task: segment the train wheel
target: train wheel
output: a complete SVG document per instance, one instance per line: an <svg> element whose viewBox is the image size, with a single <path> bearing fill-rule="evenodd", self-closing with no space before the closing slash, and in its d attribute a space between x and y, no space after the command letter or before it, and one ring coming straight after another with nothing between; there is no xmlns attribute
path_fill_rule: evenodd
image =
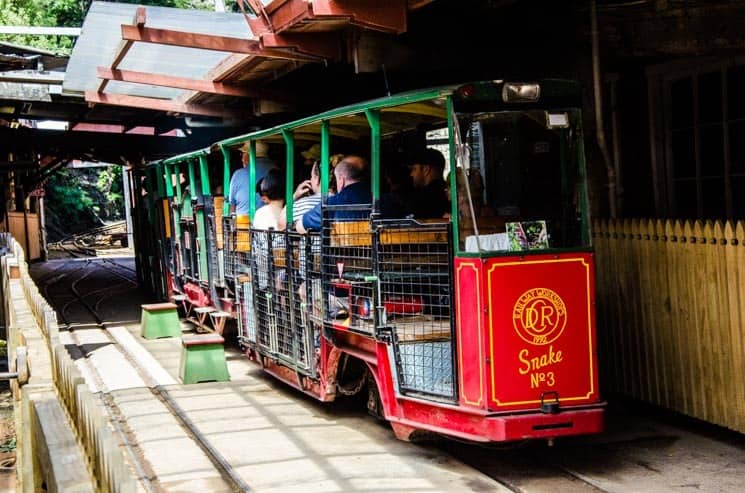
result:
<svg viewBox="0 0 745 493"><path fill-rule="evenodd" d="M379 420L384 420L385 418L379 390L375 379L368 369L367 380L367 391L368 395L367 400L367 410L369 414Z"/></svg>

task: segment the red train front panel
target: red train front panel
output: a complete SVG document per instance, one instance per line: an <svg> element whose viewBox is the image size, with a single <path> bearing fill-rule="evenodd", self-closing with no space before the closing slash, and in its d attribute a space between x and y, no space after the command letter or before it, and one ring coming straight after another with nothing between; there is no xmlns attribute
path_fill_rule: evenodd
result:
<svg viewBox="0 0 745 493"><path fill-rule="evenodd" d="M497 258L487 260L484 265L486 289L487 317L487 341L489 393L488 407L493 410L534 409L558 399L561 407L593 403L599 400L597 370L595 332L595 292L593 255L589 253L576 254Z"/></svg>

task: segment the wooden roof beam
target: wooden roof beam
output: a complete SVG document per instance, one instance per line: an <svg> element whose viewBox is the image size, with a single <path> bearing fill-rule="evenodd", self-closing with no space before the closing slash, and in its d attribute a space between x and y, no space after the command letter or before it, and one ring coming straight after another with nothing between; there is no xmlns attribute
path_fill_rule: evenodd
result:
<svg viewBox="0 0 745 493"><path fill-rule="evenodd" d="M272 2L266 9L275 32L280 33L292 28L305 21L319 21L339 19L344 19L350 24L383 32L399 34L406 31L407 9L407 0L390 0L383 2L379 0L357 0L353 2L343 2L336 0L315 0L311 2L304 0L284 0Z"/></svg>
<svg viewBox="0 0 745 493"><path fill-rule="evenodd" d="M165 87L177 88L205 93L239 97L279 100L287 99L280 94L273 91L247 88L229 84L207 80L186 78L159 74L109 68L105 67L97 67L97 77L108 80Z"/></svg>
<svg viewBox="0 0 745 493"><path fill-rule="evenodd" d="M238 111L227 109L219 105L201 105L186 103L180 103L166 99L160 99L126 95L118 94L109 94L99 93L95 91L85 91L85 100L89 103L141 108L158 111L176 113L240 119L244 119L249 115L244 111Z"/></svg>
<svg viewBox="0 0 745 493"><path fill-rule="evenodd" d="M280 34L266 33L261 35L260 40L260 44L262 48L268 48L289 49L295 52L323 58L331 60L340 60L342 55L342 45L340 37L337 33L286 33Z"/></svg>
<svg viewBox="0 0 745 493"><path fill-rule="evenodd" d="M261 48L259 41L232 37L145 27L138 27L122 23L122 39L129 42L144 42L151 43L234 53L242 53L267 58L275 58L302 61L321 61L318 57L289 52L276 49L267 49Z"/></svg>

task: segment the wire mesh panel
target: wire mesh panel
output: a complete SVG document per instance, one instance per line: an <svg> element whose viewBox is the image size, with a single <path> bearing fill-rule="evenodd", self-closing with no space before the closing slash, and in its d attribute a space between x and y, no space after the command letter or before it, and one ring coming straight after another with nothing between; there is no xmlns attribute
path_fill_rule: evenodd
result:
<svg viewBox="0 0 745 493"><path fill-rule="evenodd" d="M323 290L325 294L323 316L326 323L373 335L375 326L374 317L376 279L373 263L373 242L369 219L359 220L337 221L324 219L322 237L325 244L322 256Z"/></svg>
<svg viewBox="0 0 745 493"><path fill-rule="evenodd" d="M318 235L301 235L297 233L287 233L286 240L287 249L286 254L287 275L286 284L291 310L291 325L294 329L294 337L293 358L298 368L310 373L315 374L315 346L316 334L320 332L318 321L314 322L312 315L312 302L314 298L311 265L314 255L317 257L320 250L320 239ZM316 282L315 286L320 288L320 282ZM321 280L316 276L317 281Z"/></svg>
<svg viewBox="0 0 745 493"><path fill-rule="evenodd" d="M374 221L376 260L380 289L380 303L382 307L379 323L382 331L390 333L393 342L401 392L430 394L447 398L455 398L453 354L454 326L452 314L452 258L449 223L420 224L412 220Z"/></svg>
<svg viewBox="0 0 745 493"><path fill-rule="evenodd" d="M253 283L252 283L250 274L238 276L236 280L236 294L238 302L238 341L243 348L247 347L256 348L257 342L256 319L255 312Z"/></svg>
<svg viewBox="0 0 745 493"><path fill-rule="evenodd" d="M184 275L188 280L199 280L199 275L198 260L196 246L197 233L196 230L196 224L193 218L182 218L182 243L181 245L183 257Z"/></svg>
<svg viewBox="0 0 745 493"><path fill-rule="evenodd" d="M319 296L313 293L313 287L320 288L320 279L309 272L311 266L306 260L310 254L312 241L309 236L283 231L252 229L251 233L252 245L252 292L254 301L255 339L261 352L281 360L287 365L305 374L315 374L315 337L319 330L319 324L313 321L308 300Z"/></svg>
<svg viewBox="0 0 745 493"><path fill-rule="evenodd" d="M206 217L206 227L207 242L209 246L206 251L209 252L210 271L212 277L211 281L214 282L215 286L224 287L225 284L220 261L219 261L222 256L222 225L219 217L216 217L215 211L211 211Z"/></svg>
<svg viewBox="0 0 745 493"><path fill-rule="evenodd" d="M235 226L235 216L229 216L223 217L222 221L223 243L223 260L224 276L227 281L235 281L235 263L236 243L237 237Z"/></svg>
<svg viewBox="0 0 745 493"><path fill-rule="evenodd" d="M255 315L256 319L257 342L263 353L274 356L278 352L277 329L277 319L275 310L274 283L269 281L273 278L274 267L272 255L274 249L270 246L271 236L269 231L253 229L251 233L251 250L254 254L251 264L252 271Z"/></svg>

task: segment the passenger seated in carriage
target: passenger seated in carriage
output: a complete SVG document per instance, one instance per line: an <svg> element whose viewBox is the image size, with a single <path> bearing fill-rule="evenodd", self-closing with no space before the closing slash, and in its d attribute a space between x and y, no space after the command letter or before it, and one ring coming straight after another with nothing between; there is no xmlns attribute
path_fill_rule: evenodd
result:
<svg viewBox="0 0 745 493"><path fill-rule="evenodd" d="M269 234L262 231L279 230L279 222L284 206L285 199L284 178L281 171L277 169L271 169L264 178L257 183L257 190L264 205L255 212L252 228L256 230L263 230L254 235L255 250L264 261L259 263L259 287L263 290L268 284L268 268L266 264L269 248ZM273 249L284 244L279 244L283 239L279 236L272 244Z"/></svg>
<svg viewBox="0 0 745 493"><path fill-rule="evenodd" d="M341 205L372 204L372 196L369 184L365 181L367 164L363 158L355 155L348 155L342 159L334 169L338 193L328 198L327 206ZM322 215L321 204L319 203L303 215L302 220L297 223L297 229L301 234L310 231L320 231L322 224ZM329 217L334 220L353 220L366 219L365 213L361 211L332 211Z"/></svg>
<svg viewBox="0 0 745 493"><path fill-rule="evenodd" d="M427 148L415 155L411 161L410 174L414 188L411 203L411 211L415 218L444 218L450 211L450 204L443 175L445 166L445 159L438 150Z"/></svg>

